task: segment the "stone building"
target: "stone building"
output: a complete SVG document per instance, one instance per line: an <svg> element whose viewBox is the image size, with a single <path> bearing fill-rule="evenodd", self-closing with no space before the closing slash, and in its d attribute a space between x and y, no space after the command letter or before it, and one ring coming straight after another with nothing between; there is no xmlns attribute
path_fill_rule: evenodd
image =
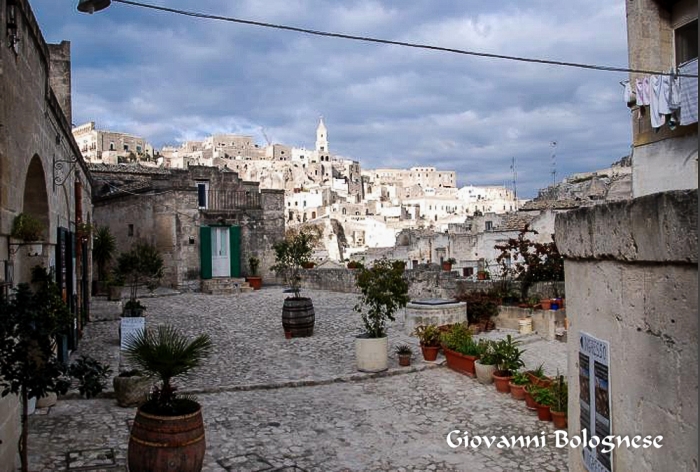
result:
<svg viewBox="0 0 700 472"><path fill-rule="evenodd" d="M651 128L649 106L632 105L633 133L632 178L633 199L582 208L557 216L555 226L559 251L564 256L568 315L569 436L580 436L585 428L589 436L663 436L662 449L619 446L607 455L598 450L579 448L569 450L569 470L698 470L698 356L697 123ZM663 71L697 58L697 1L630 0L626 1L630 68ZM632 74L629 79L634 83L640 74ZM697 92L697 77L690 88Z"/></svg>
<svg viewBox="0 0 700 472"><path fill-rule="evenodd" d="M96 130L94 121L72 128L73 135L85 160L89 162L112 164L141 161L146 162L155 162L153 147L142 138L125 133L102 130Z"/></svg>
<svg viewBox="0 0 700 472"><path fill-rule="evenodd" d="M27 0L0 0L0 22L8 28L3 30L3 46L0 50L0 102L0 222L0 279L4 294L19 283L30 281L30 268L39 265L53 269L65 300L75 317L74 327L57 340L59 358L64 361L77 345L82 327L89 317L90 251L89 238L77 237L78 224L91 222L91 179L71 131L70 43L64 41L59 45L47 44ZM0 397L0 471L15 471L20 425L20 404L15 396ZM44 228L41 244L29 246L10 236L13 220L20 213L30 214L40 221Z"/></svg>
<svg viewBox="0 0 700 472"><path fill-rule="evenodd" d="M163 255L165 263L163 285L190 290L216 291L216 285L249 274L248 258L255 255L260 261L261 275L269 275L269 268L274 262L273 244L284 237L284 191L260 189L258 183L239 180L238 173L213 167L191 166L186 169L165 169L126 165L114 166L95 164L90 167L95 180L94 219L97 224L109 226L117 239L119 252L128 250L135 241L143 240L155 245Z"/></svg>

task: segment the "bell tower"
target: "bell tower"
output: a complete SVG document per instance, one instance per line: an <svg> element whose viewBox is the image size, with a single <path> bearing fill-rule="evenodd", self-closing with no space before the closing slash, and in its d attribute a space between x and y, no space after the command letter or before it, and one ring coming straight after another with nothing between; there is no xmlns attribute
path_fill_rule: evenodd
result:
<svg viewBox="0 0 700 472"><path fill-rule="evenodd" d="M319 122L316 133L316 150L319 155L327 155L329 154L327 130L323 121L323 117L320 117Z"/></svg>

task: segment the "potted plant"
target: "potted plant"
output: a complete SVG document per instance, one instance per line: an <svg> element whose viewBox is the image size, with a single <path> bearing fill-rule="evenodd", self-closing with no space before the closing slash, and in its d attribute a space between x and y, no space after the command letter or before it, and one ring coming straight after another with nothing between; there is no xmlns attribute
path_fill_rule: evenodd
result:
<svg viewBox="0 0 700 472"><path fill-rule="evenodd" d="M103 293L108 290L108 265L113 259L116 249L116 239L112 234L109 226L98 226L95 232L93 240L92 255L97 267L98 280L93 291L94 294Z"/></svg>
<svg viewBox="0 0 700 472"><path fill-rule="evenodd" d="M442 261L442 270L445 271L450 271L452 270L452 266L457 262L455 258L449 258L447 259Z"/></svg>
<svg viewBox="0 0 700 472"><path fill-rule="evenodd" d="M260 261L257 257L251 256L248 260L249 267L250 271L250 275L246 277L246 280L249 284L254 290L260 290L262 286L262 277L258 276L258 272Z"/></svg>
<svg viewBox="0 0 700 472"><path fill-rule="evenodd" d="M59 394L65 393L69 386L64 374L64 366L58 359L56 353L56 337L64 332L72 324L72 315L63 301L60 291L52 275L42 267L38 266L32 269L33 288L24 283L18 284L13 297L0 297L0 387L3 397L11 394L18 395L21 402L21 432L18 444L22 472L28 472L28 416L30 399L43 397L52 392Z"/></svg>
<svg viewBox="0 0 700 472"><path fill-rule="evenodd" d="M12 238L23 241L19 244L27 246L27 254L31 256L41 255L43 252L43 246L42 242L45 236L45 225L36 217L28 213L19 213L14 219L12 225L10 235Z"/></svg>
<svg viewBox="0 0 700 472"><path fill-rule="evenodd" d="M550 387L553 393L553 401L550 410L554 426L558 429L567 429L568 390L568 387L563 375L558 375L556 379Z"/></svg>
<svg viewBox="0 0 700 472"><path fill-rule="evenodd" d="M113 378L113 387L115 396L117 403L120 407L130 407L139 406L147 401L149 393L151 389L151 380L140 371L136 369L132 369L123 371Z"/></svg>
<svg viewBox="0 0 700 472"><path fill-rule="evenodd" d="M408 291L408 283L404 276L405 263L403 261L389 260L384 258L374 262L371 268L361 268L356 276L356 283L361 293L359 302L353 309L361 315L365 331L356 337L356 358L358 370L368 372L378 372L388 369L388 339L386 333L386 325L388 321L394 321L394 313L399 309L405 307L409 300Z"/></svg>
<svg viewBox="0 0 700 472"><path fill-rule="evenodd" d="M106 380L111 372L111 368L90 357L82 354L78 359L73 362L68 369L68 374L73 378L77 379L79 392L82 396L89 398L94 397L98 394L103 391L106 385Z"/></svg>
<svg viewBox="0 0 700 472"><path fill-rule="evenodd" d="M419 339L420 345L424 360L429 361L435 361L437 357L440 347L440 332L437 326L433 324L427 325L420 325L415 328L414 333Z"/></svg>
<svg viewBox="0 0 700 472"><path fill-rule="evenodd" d="M536 387L534 386L529 390L536 404L538 419L542 421L551 421L552 419L550 408L554 401L554 395L551 389L547 387Z"/></svg>
<svg viewBox="0 0 700 472"><path fill-rule="evenodd" d="M448 367L458 372L463 373L471 377L476 377L475 362L479 356L481 348L473 339L470 331L462 323L458 323L451 326L447 332L443 333L441 337L442 345Z"/></svg>
<svg viewBox="0 0 700 472"><path fill-rule="evenodd" d="M278 276L282 277L293 293L292 297L285 298L282 313L282 324L286 338L312 336L315 322L315 314L312 300L307 297L301 297L300 287L301 283L301 271L304 265L309 262L313 249L313 245L318 239L318 232L314 232L311 228L305 227L299 230L288 231L284 239L273 245L276 261L272 268Z"/></svg>
<svg viewBox="0 0 700 472"><path fill-rule="evenodd" d="M410 366L411 359L413 352L410 346L406 344L402 344L395 347L395 351L398 357L400 366Z"/></svg>
<svg viewBox="0 0 700 472"><path fill-rule="evenodd" d="M475 371L477 380L483 384L489 384L493 382L493 373L496 369L497 359L493 341L480 339L478 345L479 359L475 361Z"/></svg>
<svg viewBox="0 0 700 472"><path fill-rule="evenodd" d="M143 472L169 469L184 472L201 471L205 452L205 436L200 404L190 395L180 395L176 393L177 388L172 384L172 379L190 372L204 361L212 350L212 342L206 334L190 339L171 326L161 325L155 330L145 330L130 339L126 352L128 360L145 374L159 379L159 385L155 386L149 399L138 408L134 421L128 446L128 464L130 472Z"/></svg>
<svg viewBox="0 0 700 472"><path fill-rule="evenodd" d="M551 380L544 373L543 364L541 364L534 370L529 370L525 372L528 376L531 384L535 386L542 386L546 387L551 385Z"/></svg>
<svg viewBox="0 0 700 472"><path fill-rule="evenodd" d="M506 338L501 340L496 343L494 348L496 353L497 361L497 370L493 373L494 383L497 391L503 393L509 393L510 389L509 384L513 377L513 374L519 369L524 366L524 362L520 359L523 352L518 346L520 341L514 341L509 333Z"/></svg>
<svg viewBox="0 0 700 472"><path fill-rule="evenodd" d="M118 272L129 285L130 289L129 301L125 304L124 311L124 316L137 317L142 316L145 307L141 304L137 298L139 285L145 284L150 291L155 290L158 286L159 282L163 275L163 271L164 265L162 257L156 247L146 242L137 242L132 247L130 251L121 253L117 260L118 268Z"/></svg>
<svg viewBox="0 0 700 472"><path fill-rule="evenodd" d="M511 396L517 400L525 400L525 388L529 383L529 378L525 373L521 372L515 372L509 384Z"/></svg>

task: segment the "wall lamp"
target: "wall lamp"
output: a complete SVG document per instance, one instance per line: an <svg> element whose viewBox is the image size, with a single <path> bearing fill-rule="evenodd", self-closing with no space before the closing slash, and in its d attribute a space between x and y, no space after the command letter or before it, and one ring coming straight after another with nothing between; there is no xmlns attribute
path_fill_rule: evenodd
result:
<svg viewBox="0 0 700 472"><path fill-rule="evenodd" d="M80 12L92 14L94 12L102 10L106 8L111 4L111 0L80 0L77 8Z"/></svg>

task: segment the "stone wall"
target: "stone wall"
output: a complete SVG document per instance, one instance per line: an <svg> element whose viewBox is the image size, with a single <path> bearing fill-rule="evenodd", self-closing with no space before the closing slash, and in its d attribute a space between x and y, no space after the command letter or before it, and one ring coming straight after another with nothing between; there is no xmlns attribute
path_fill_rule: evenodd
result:
<svg viewBox="0 0 700 472"><path fill-rule="evenodd" d="M698 343L697 190L659 193L627 201L578 210L559 216L556 222L557 243L565 261L569 323L568 342L568 372L578 372L579 333L584 332L610 343L610 382L612 435L663 435L663 449L616 449L612 457L615 470L697 470L698 456ZM580 386L578 376L569 376L569 435L580 434L579 405ZM569 466L572 471L585 471L580 449L569 451Z"/></svg>

